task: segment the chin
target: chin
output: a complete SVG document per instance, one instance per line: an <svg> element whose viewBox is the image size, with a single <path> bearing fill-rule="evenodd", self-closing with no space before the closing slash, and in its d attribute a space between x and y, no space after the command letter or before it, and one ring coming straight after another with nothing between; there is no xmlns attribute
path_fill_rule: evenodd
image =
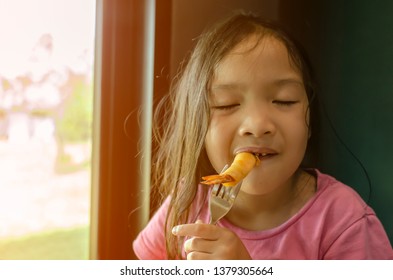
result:
<svg viewBox="0 0 393 280"><path fill-rule="evenodd" d="M241 192L251 195L262 195L266 194L265 186L264 185L261 181L253 180L250 178L248 178L244 180L241 188Z"/></svg>

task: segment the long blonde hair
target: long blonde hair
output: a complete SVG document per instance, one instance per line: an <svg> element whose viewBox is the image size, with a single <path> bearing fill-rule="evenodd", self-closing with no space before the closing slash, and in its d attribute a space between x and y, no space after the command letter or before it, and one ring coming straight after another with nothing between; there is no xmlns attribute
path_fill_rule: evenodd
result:
<svg viewBox="0 0 393 280"><path fill-rule="evenodd" d="M287 48L291 60L303 75L304 83L310 99L312 93L311 80L307 64L301 52L287 34L277 27L250 14L238 13L219 23L199 37L198 42L186 66L179 77L172 85L169 93L159 104L155 113L154 127L152 177L152 190L155 197L161 200L169 195L171 199L167 215L165 229L167 255L168 259L181 259L181 241L171 234L172 227L178 224L189 222L190 211L201 176L215 172L208 159L204 148L205 136L207 132L210 118L209 99L209 88L216 66L235 46L251 35L257 35L261 38L267 35L273 36L283 42Z"/></svg>

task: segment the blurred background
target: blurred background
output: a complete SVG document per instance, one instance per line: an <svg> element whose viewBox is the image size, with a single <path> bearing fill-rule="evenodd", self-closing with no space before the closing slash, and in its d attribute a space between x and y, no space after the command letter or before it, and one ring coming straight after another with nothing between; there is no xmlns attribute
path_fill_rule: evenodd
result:
<svg viewBox="0 0 393 280"><path fill-rule="evenodd" d="M0 0L0 185L0 259L88 259L88 244L90 217L91 163L91 147L93 108L93 77L96 1L62 0L18 0L12 1Z"/></svg>

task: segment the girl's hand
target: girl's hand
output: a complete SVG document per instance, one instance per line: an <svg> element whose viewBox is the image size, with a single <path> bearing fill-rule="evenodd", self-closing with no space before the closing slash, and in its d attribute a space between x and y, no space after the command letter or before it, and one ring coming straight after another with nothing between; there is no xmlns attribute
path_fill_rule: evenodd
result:
<svg viewBox="0 0 393 280"><path fill-rule="evenodd" d="M240 260L251 259L251 258L247 250L237 235L228 229L209 224L205 224L199 221L194 224L186 224L177 226L173 228L172 233L177 236L189 236L190 238L184 243L184 247L188 260L216 259L217 260L233 260L237 259Z"/></svg>

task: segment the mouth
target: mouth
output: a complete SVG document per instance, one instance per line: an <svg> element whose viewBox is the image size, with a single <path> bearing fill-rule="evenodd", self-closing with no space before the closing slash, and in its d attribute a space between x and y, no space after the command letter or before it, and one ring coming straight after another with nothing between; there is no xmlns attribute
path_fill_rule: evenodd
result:
<svg viewBox="0 0 393 280"><path fill-rule="evenodd" d="M249 148L245 148L241 149L235 153L244 152L248 152L253 154L260 160L265 160L273 157L277 155L278 153L278 152L272 149L268 148L261 148L247 147Z"/></svg>
<svg viewBox="0 0 393 280"><path fill-rule="evenodd" d="M260 160L261 160L273 157L273 156L277 154L275 153L252 153Z"/></svg>

